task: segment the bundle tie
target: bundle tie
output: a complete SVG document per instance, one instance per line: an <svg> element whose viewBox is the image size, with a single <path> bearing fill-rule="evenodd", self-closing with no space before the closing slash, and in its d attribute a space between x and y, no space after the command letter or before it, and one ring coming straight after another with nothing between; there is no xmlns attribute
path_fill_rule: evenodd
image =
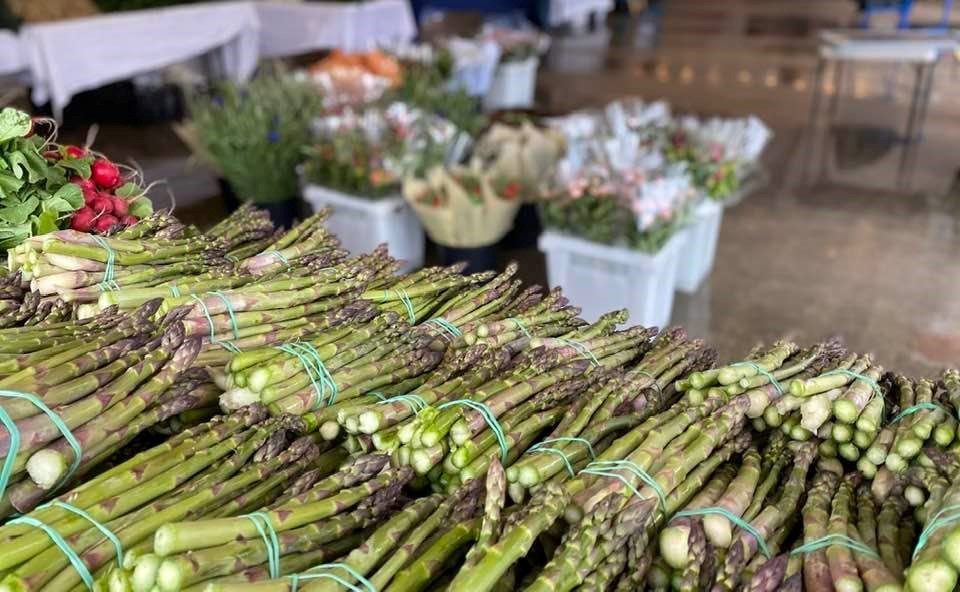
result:
<svg viewBox="0 0 960 592"><path fill-rule="evenodd" d="M594 366L599 367L601 364L593 352L582 343L578 341L561 338L558 340L568 345L581 354L585 358L590 360Z"/></svg>
<svg viewBox="0 0 960 592"><path fill-rule="evenodd" d="M381 404L389 398L381 392L377 391L372 391L367 393L368 395L376 397Z"/></svg>
<svg viewBox="0 0 960 592"><path fill-rule="evenodd" d="M291 581L291 588L290 592L298 592L299 580L323 579L330 579L345 587L352 592L377 592L376 588L371 582L350 566L344 563L331 563L318 565L305 572L298 574L292 574L287 576ZM361 587L350 583L335 574L329 573L319 573L314 571L320 569L342 569L359 582L363 586Z"/></svg>
<svg viewBox="0 0 960 592"><path fill-rule="evenodd" d="M642 376L648 377L653 383L647 388L652 388L656 390L658 395L662 395L663 393L662 389L658 382L657 378L651 373L646 371L640 370L635 370L636 373Z"/></svg>
<svg viewBox="0 0 960 592"><path fill-rule="evenodd" d="M692 517L708 515L719 515L729 520L732 524L748 534L757 542L758 548L763 555L768 559L773 557L762 534L748 522L744 520L736 514L723 507L706 507L704 508L686 510L675 513L671 519L682 517Z"/></svg>
<svg viewBox="0 0 960 592"><path fill-rule="evenodd" d="M217 343L224 349L232 353L241 353L241 349L233 343L229 341L221 341Z"/></svg>
<svg viewBox="0 0 960 592"><path fill-rule="evenodd" d="M545 445L556 442L576 442L582 444L588 452L592 460L595 460L595 454L591 443L587 439L576 437L559 437L555 438L549 438L542 441L529 448L527 452L545 452L557 455L564 461L567 470L571 477L574 477L576 473L573 469L572 464L564 451L560 449L547 446Z"/></svg>
<svg viewBox="0 0 960 592"><path fill-rule="evenodd" d="M207 305L202 298L196 295L191 295L191 299L195 301L199 306L208 323L208 326L210 330L210 343L217 343L215 328L215 324Z"/></svg>
<svg viewBox="0 0 960 592"><path fill-rule="evenodd" d="M404 403L409 409L412 412L417 415L428 406L425 400L421 397L415 394L404 394L382 399L378 404L388 404L396 402Z"/></svg>
<svg viewBox="0 0 960 592"><path fill-rule="evenodd" d="M317 371L321 381L329 388L331 394L329 398L328 405L333 405L336 401L338 393L338 387L329 371L325 366L319 352L313 344L308 342L300 342L292 344L294 347L306 351L313 358L315 371Z"/></svg>
<svg viewBox="0 0 960 592"><path fill-rule="evenodd" d="M235 339L239 339L239 326L235 315L235 311L233 306L226 294L221 291L211 291L209 294L218 298L223 302L230 319L233 333Z"/></svg>
<svg viewBox="0 0 960 592"><path fill-rule="evenodd" d="M855 540L846 535L836 533L829 534L797 547L790 552L791 555L808 553L834 546L841 546L876 559L880 559L879 554L866 544Z"/></svg>
<svg viewBox="0 0 960 592"><path fill-rule="evenodd" d="M820 376L843 375L853 379L853 381L859 380L871 387L874 392L875 396L882 397L882 392L878 384L871 378L863 374L846 369L838 368L824 373Z"/></svg>
<svg viewBox="0 0 960 592"><path fill-rule="evenodd" d="M276 346L277 349L296 357L304 368L317 396L315 408L323 404L328 389L332 392L328 404L334 404L338 391L337 386L324 365L318 351L312 344L300 342Z"/></svg>
<svg viewBox="0 0 960 592"><path fill-rule="evenodd" d="M104 535L113 545L115 550L117 565L122 567L124 554L121 541L114 533L101 523L94 518L87 512L73 505L58 500L54 500L37 508L58 507L79 516L87 521Z"/></svg>
<svg viewBox="0 0 960 592"><path fill-rule="evenodd" d="M240 262L239 258L234 255L228 253L224 255L224 258L228 261L236 265Z"/></svg>
<svg viewBox="0 0 960 592"><path fill-rule="evenodd" d="M447 333L455 339L456 339L462 336L462 332L452 323L441 317L436 317L426 322L436 325L441 328L443 332Z"/></svg>
<svg viewBox="0 0 960 592"><path fill-rule="evenodd" d="M280 546L277 534L268 515L264 512L255 512L242 516L248 519L254 524L266 547L269 573L272 580L280 577Z"/></svg>
<svg viewBox="0 0 960 592"><path fill-rule="evenodd" d="M285 266L289 268L290 266L290 262L288 258L282 253L278 250L273 250L265 252L264 254L271 256L275 258L279 261Z"/></svg>
<svg viewBox="0 0 960 592"><path fill-rule="evenodd" d="M940 509L933 517L919 535L915 548L912 555L912 559L915 560L922 549L926 544L935 531L944 526L950 525L960 521L960 504L953 504Z"/></svg>
<svg viewBox="0 0 960 592"><path fill-rule="evenodd" d="M399 288L393 290L393 292L397 294L400 300L406 309L411 326L412 325L416 324L416 315L414 306L406 290Z"/></svg>
<svg viewBox="0 0 960 592"><path fill-rule="evenodd" d="M169 290L172 296L173 297L178 299L182 297L180 290L177 284L175 283L170 285Z"/></svg>
<svg viewBox="0 0 960 592"><path fill-rule="evenodd" d="M532 339L532 335L527 328L524 323L515 317L511 317L506 320L514 324L521 332L527 339Z"/></svg>
<svg viewBox="0 0 960 592"><path fill-rule="evenodd" d="M903 410L890 420L890 423L895 423L910 415L914 414L922 410L941 410L949 416L949 412L942 406L931 402L923 402L906 408Z"/></svg>
<svg viewBox="0 0 960 592"><path fill-rule="evenodd" d="M103 279L99 284L101 291L113 291L117 285L115 281L115 266L116 252L103 237L92 235L93 240L107 253L107 260L105 263L105 267Z"/></svg>
<svg viewBox="0 0 960 592"><path fill-rule="evenodd" d="M775 388L779 396L783 396L784 392L782 387L778 380L774 377L773 373L767 370L757 363L752 361L742 361L730 365L730 367L737 367L746 366L753 369L760 375L767 379L769 383Z"/></svg>
<svg viewBox="0 0 960 592"><path fill-rule="evenodd" d="M109 291L117 291L121 289L120 285L115 281L111 280L111 281L107 283L103 282L97 283L97 288L100 292Z"/></svg>
<svg viewBox="0 0 960 592"><path fill-rule="evenodd" d="M19 391L5 390L0 390L0 397L22 399L28 401L47 415L73 450L75 457L70 467L60 480L50 491L54 490L67 481L80 465L82 458L82 449L79 443L65 422L41 400L35 395ZM19 429L16 424L2 407L0 407L0 421L8 431L10 440L6 459L0 471L0 499L4 495L11 476L21 441Z"/></svg>
<svg viewBox="0 0 960 592"><path fill-rule="evenodd" d="M87 567L77 553L72 549L58 532L50 526L39 520L31 516L22 516L9 521L8 524L25 524L42 530L61 551L77 572L88 590L94 591L94 580L92 575Z"/></svg>
<svg viewBox="0 0 960 592"><path fill-rule="evenodd" d="M641 467L635 463L625 460L616 460L612 461L593 461L580 472L617 479L630 489L633 494L640 498L640 491L621 474L611 471L626 470L632 473L653 490L657 496L664 514L667 514L666 494L658 482Z"/></svg>
<svg viewBox="0 0 960 592"><path fill-rule="evenodd" d="M509 446L502 428L493 413L487 405L476 401L465 399L458 399L439 405L436 409L441 410L449 407L461 405L468 407L479 413L484 420L494 433L501 450L501 463L506 466L509 450Z"/></svg>

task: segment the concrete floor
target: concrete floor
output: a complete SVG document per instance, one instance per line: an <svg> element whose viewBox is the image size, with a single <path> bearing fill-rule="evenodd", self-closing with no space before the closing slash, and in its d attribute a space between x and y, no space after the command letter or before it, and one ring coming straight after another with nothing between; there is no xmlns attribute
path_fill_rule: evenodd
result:
<svg viewBox="0 0 960 592"><path fill-rule="evenodd" d="M946 58L937 68L930 111L911 190L894 191L899 146L886 146L884 138L903 129L914 73L907 67L876 65L849 70L839 93L838 125L819 143L808 124L818 28L849 25L854 4L837 0L729 0L719 3L696 0L668 0L659 19L615 19L583 34L558 35L538 79L538 108L547 114L600 105L626 95L669 99L676 111L710 115L759 115L777 134L763 160L771 179L766 187L725 212L714 272L697 294L676 297L673 319L718 348L723 358L738 357L756 343L786 336L805 342L839 334L854 350L873 353L884 366L918 374L960 363L960 187L950 190L960 159L957 144L960 103L953 100L960 84L956 60ZM135 157L151 178L167 177L180 200L179 213L186 220L206 222L223 215L219 198L195 199L215 192L212 177L200 170L184 171L187 153L166 125L132 131L109 126L102 131L96 146L107 154ZM501 253L504 258L518 258L529 281L545 282L544 257L532 249ZM801 177L804 154L811 145L816 163L825 153L831 173L819 179ZM839 91L828 80L824 90L831 95Z"/></svg>

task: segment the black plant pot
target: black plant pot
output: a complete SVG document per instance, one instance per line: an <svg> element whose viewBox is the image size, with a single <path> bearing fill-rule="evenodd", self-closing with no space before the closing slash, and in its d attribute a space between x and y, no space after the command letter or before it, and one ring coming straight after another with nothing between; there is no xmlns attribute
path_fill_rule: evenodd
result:
<svg viewBox="0 0 960 592"><path fill-rule="evenodd" d="M443 265L451 265L460 262L466 262L468 265L464 273L472 273L495 270L497 269L497 259L496 255L497 251L495 245L471 248L457 248L438 245L438 253Z"/></svg>
<svg viewBox="0 0 960 592"><path fill-rule="evenodd" d="M266 210L270 215L271 220L276 227L291 228L300 214L300 200L297 196L282 201L262 204L258 203L253 204L258 208ZM220 191L224 201L225 209L228 214L236 210L242 205L243 201L239 198L230 185L225 179L219 178L218 183Z"/></svg>
<svg viewBox="0 0 960 592"><path fill-rule="evenodd" d="M518 210L513 226L500 242L501 247L508 249L527 249L536 248L539 237L543 230L537 206L533 204L522 204Z"/></svg>

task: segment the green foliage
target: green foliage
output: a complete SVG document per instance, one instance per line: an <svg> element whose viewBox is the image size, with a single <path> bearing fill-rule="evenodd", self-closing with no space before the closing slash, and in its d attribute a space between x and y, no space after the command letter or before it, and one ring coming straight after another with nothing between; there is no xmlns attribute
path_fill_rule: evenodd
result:
<svg viewBox="0 0 960 592"><path fill-rule="evenodd" d="M598 243L615 246L625 246L645 253L657 253L676 232L679 226L678 221L659 221L644 230L638 230L633 212L613 195L596 195L586 194L579 198L563 200L552 199L541 202L540 212L545 226Z"/></svg>
<svg viewBox="0 0 960 592"><path fill-rule="evenodd" d="M210 92L190 97L189 112L201 147L217 165L239 196L257 203L271 203L288 199L298 193L296 167L303 158L303 147L311 143L311 121L321 110L321 100L311 84L269 71L260 75L244 86L228 83L221 84Z"/></svg>
<svg viewBox="0 0 960 592"><path fill-rule="evenodd" d="M461 89L453 91L447 90L446 83L449 67L442 64L440 66L406 69L401 85L386 93L383 99L385 105L395 102L403 102L429 113L434 113L452 122L459 129L473 136L477 135L488 125L488 119L483 113L480 99L471 96Z"/></svg>

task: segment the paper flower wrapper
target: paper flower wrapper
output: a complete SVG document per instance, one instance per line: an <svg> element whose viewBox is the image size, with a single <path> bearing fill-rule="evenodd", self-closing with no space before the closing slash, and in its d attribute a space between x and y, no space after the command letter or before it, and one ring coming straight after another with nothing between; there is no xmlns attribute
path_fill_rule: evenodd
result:
<svg viewBox="0 0 960 592"><path fill-rule="evenodd" d="M452 167L449 171L437 166L423 178L407 177L403 184L403 193L406 200L416 212L431 240L441 245L456 248L471 248L487 246L496 243L511 229L519 204L519 200L504 200L494 194L488 176L478 170L461 167ZM475 180L474 187L465 187L463 181L457 179L458 175Z"/></svg>

